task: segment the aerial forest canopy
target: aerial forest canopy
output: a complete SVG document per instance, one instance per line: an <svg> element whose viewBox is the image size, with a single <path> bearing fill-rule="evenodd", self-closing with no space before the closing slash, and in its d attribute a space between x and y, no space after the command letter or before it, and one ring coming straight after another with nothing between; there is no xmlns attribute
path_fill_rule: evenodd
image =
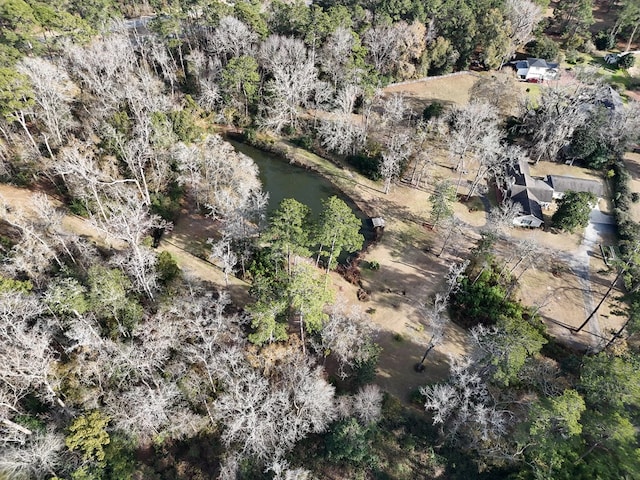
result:
<svg viewBox="0 0 640 480"><path fill-rule="evenodd" d="M520 212L506 201L488 215L492 232L483 232L467 261L451 264L448 274L436 281L442 293L415 301L432 336L419 366L442 341L449 311L475 355L450 360L451 376L410 393L422 411L401 403L374 383L381 348L370 310L353 304L371 294L362 286L356 253L363 249L362 221L339 195L327 197L314 220L308 206L288 197L269 215L257 164L226 141L226 133L271 150L293 144L343 162L335 175L358 181L348 165L376 182L384 205L401 182L426 191L436 149L449 157L457 176L430 184L431 224L410 220L448 233L437 258L451 251L461 227L453 206L461 197L463 171L471 170L467 201L490 179L505 190L518 159L556 159L563 151L622 180L618 158L639 137L638 105L612 113L602 107L603 82L586 74L580 86L542 89L539 103L504 102L504 92L515 92L514 81L495 80L474 88L470 104L436 104L416 113L401 95L383 95L381 89L391 83L466 70L500 68L525 48L557 56L558 49L585 50L591 40L591 0L554 1L554 16L543 19L549 0L218 1L201 0L0 0L0 479L114 480L135 478L188 479L439 478L615 478L640 476L637 424L640 402L638 355L632 341L588 357L563 351L546 331L539 314L516 299L517 271L533 266L538 249L521 241L513 258L504 262L492 254L498 236ZM627 214L629 191L615 204L626 228L622 231L630 331L639 329L637 226ZM191 252L160 240L188 214L212 227ZM638 1L614 2L615 24L606 37L632 44L638 26ZM586 212L570 223L564 206L556 219L561 230L582 226ZM333 288L337 270L357 286ZM402 249L410 232L392 233ZM368 274L381 267L370 260Z"/></svg>

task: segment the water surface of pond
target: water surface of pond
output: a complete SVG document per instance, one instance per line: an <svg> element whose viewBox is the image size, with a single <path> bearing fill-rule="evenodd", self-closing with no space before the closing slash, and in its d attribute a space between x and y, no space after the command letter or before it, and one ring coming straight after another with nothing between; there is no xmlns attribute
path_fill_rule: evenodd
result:
<svg viewBox="0 0 640 480"><path fill-rule="evenodd" d="M344 200L344 196L326 179L315 173L293 164L277 156L236 141L231 141L232 145L239 151L252 158L259 168L259 175L264 191L269 193L269 201L266 212L270 213L275 210L284 198L293 198L309 207L313 211L313 216L317 218L322 209L322 200L326 199L335 194Z"/></svg>
<svg viewBox="0 0 640 480"><path fill-rule="evenodd" d="M264 191L269 193L269 202L267 208L268 215L275 210L284 198L293 198L306 205L311 209L313 217L317 219L322 209L322 201L334 195L338 196L348 204L356 216L361 219L362 224L360 232L365 236L365 242L369 242L373 237L373 232L365 215L355 205L350 199L343 194L328 180L314 172L293 164L276 155L266 152L236 141L229 141L238 150L253 159L259 168L259 175Z"/></svg>

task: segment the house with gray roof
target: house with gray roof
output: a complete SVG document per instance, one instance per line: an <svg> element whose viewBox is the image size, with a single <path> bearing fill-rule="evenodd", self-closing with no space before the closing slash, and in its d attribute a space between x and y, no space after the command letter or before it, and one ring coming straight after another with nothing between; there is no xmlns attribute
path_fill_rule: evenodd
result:
<svg viewBox="0 0 640 480"><path fill-rule="evenodd" d="M588 192L593 194L598 198L602 198L604 194L604 189L601 181L595 180L584 179L567 176L553 175L549 175L546 180L553 190L553 199L561 199L566 191L583 192Z"/></svg>
<svg viewBox="0 0 640 480"><path fill-rule="evenodd" d="M530 174L528 161L525 159L520 159L513 169L510 181L509 192L509 196L512 201L521 205L522 209L521 215L517 216L513 221L514 225L538 228L544 224L544 220L542 210L548 208L553 199L553 188L543 180L534 178Z"/></svg>
<svg viewBox="0 0 640 480"><path fill-rule="evenodd" d="M543 210L548 209L553 201L562 198L567 191L584 192L592 193L598 198L602 198L604 194L604 188L602 182L598 180L585 179L568 176L556 175L549 175L543 179L530 176L529 164L526 159L520 159L511 172L508 188L509 198L522 207L522 213L513 220L514 225L526 227L537 228L544 225Z"/></svg>

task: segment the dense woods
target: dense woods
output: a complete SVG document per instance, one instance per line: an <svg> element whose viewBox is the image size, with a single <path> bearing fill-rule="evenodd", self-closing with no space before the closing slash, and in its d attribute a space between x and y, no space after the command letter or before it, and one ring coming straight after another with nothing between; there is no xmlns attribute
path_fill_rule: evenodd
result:
<svg viewBox="0 0 640 480"><path fill-rule="evenodd" d="M389 83L469 69L496 69L511 61L516 51L552 58L592 48L592 40L633 45L640 20L638 0L600 3L613 11L613 27L591 36L593 1L485 0L252 1L0 0L0 180L32 191L24 205L0 197L0 479L117 479L508 478L512 479L633 478L640 476L637 424L640 412L640 359L635 335L640 326L638 225L629 216L630 194L620 156L640 139L640 110L636 101L614 111L602 104L611 87L589 69L577 69L578 83L542 86L539 101L518 101L514 79L478 82L467 105L436 104L416 113L401 95L383 95L381 89ZM315 220L306 205L287 198L270 215L256 164L226 141L224 130L242 131L244 141L269 147L280 137L349 166L380 183L386 197L399 182L430 192L429 226L446 232L433 252L440 257L455 241L459 225L452 206L460 197L463 172L471 172L466 201L483 190L488 180L504 193L517 160L577 160L614 178L628 321L599 352L577 353L561 346L546 330L535 308L523 305L513 293L523 273L534 265L539 251L533 242L521 241L510 259L494 255L494 244L520 211L507 200L489 212L488 226L465 261L452 265L436 296L420 300L430 339L417 370L423 369L431 351L441 344L448 315L466 330L473 354L450 359L450 378L414 391L411 406L382 391L374 382L380 351L370 314L337 296L330 275L345 256L363 249L362 222L341 198L330 196ZM173 255L156 247L185 209L215 220L216 235L206 243L206 256L223 274L224 286L184 273ZM568 194L553 221L569 231L583 224L588 213ZM437 150L451 160L452 179L431 178ZM246 300L236 300L229 279L238 276L250 284Z"/></svg>

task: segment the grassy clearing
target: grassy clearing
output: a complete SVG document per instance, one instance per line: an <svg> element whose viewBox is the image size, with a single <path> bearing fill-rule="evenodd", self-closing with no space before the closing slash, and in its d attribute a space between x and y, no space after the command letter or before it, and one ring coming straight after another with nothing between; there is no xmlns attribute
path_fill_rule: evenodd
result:
<svg viewBox="0 0 640 480"><path fill-rule="evenodd" d="M466 74L443 78L431 78L424 81L402 85L390 86L384 89L384 94L400 93L408 99L412 107L417 111L419 107L423 108L436 100L444 104L454 104L463 105L469 102L470 96L470 91L474 83L483 75L475 73Z"/></svg>

